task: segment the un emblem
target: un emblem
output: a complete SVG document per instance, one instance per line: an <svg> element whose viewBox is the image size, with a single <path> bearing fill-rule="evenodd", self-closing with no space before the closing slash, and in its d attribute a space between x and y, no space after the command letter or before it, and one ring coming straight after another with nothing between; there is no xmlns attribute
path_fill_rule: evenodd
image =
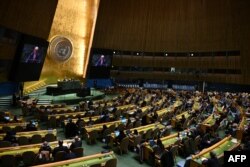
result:
<svg viewBox="0 0 250 167"><path fill-rule="evenodd" d="M73 45L71 41L68 38L60 36L56 36L58 37L53 38L50 43L49 48L49 53L50 57L51 57L55 60L61 62L67 61L72 55L73 49Z"/></svg>

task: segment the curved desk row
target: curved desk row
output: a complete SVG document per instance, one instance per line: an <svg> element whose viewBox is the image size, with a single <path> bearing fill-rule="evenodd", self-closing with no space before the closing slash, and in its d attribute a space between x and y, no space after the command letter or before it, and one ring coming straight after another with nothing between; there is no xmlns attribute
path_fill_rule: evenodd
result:
<svg viewBox="0 0 250 167"><path fill-rule="evenodd" d="M83 157L79 158L72 159L58 162L51 163L35 166L38 167L65 167L63 166L72 167L88 167L92 165L98 164L105 165L106 162L110 160L117 160L115 154L113 152L109 152L107 153L100 153Z"/></svg>

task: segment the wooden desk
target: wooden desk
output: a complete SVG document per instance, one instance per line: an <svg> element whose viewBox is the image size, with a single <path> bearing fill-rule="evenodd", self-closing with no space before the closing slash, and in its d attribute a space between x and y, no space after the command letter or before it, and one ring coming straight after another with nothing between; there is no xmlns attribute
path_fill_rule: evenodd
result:
<svg viewBox="0 0 250 167"><path fill-rule="evenodd" d="M55 135L56 137L57 135L57 130L55 129L51 130L41 130L35 131L21 132L17 132L16 134L16 138L23 136L30 138L34 135L42 135L40 136L45 137L46 134L51 133ZM4 140L2 139L4 138L6 134L4 133L5 134L0 134L0 140Z"/></svg>
<svg viewBox="0 0 250 167"><path fill-rule="evenodd" d="M76 111L72 108L74 107L69 107L68 105L68 107L54 108L50 108L50 112L46 111L46 113L49 113L47 114L52 113L63 113L68 112L72 112ZM45 113L45 110L38 109L38 112L43 113Z"/></svg>
<svg viewBox="0 0 250 167"><path fill-rule="evenodd" d="M99 114L98 116L86 117L81 118L84 122L88 122L90 117L91 119L92 117L92 121L95 121L102 118L101 117ZM66 125L69 121L70 120L64 120L64 125ZM76 118L77 119L72 119L73 122L76 123L78 119ZM111 115L108 117L113 118L113 114L109 114Z"/></svg>
<svg viewBox="0 0 250 167"><path fill-rule="evenodd" d="M170 113L174 111L174 107L173 106L169 106L169 107L161 109L161 110L156 111L156 112L158 116L159 117L160 117L165 114ZM149 115L147 116L151 118L153 116Z"/></svg>
<svg viewBox="0 0 250 167"><path fill-rule="evenodd" d="M99 164L103 165L109 160L116 159L116 157L114 153L113 152L110 152L106 153L100 153L83 157L57 162L45 164L39 165L34 167L62 167L66 166L71 167L88 167L95 164Z"/></svg>
<svg viewBox="0 0 250 167"><path fill-rule="evenodd" d="M141 109L144 116L147 112L149 110L153 107L150 106L146 106L141 108ZM137 112L137 109L133 109L128 111L127 112L128 115L132 115L135 114L136 110Z"/></svg>
<svg viewBox="0 0 250 167"><path fill-rule="evenodd" d="M147 130L152 129L152 130L157 128L161 129L160 130L165 128L165 126L159 123L152 123L154 124L150 124L148 125L142 126L135 128L130 129L131 135L130 133L129 137L133 137L133 133L136 129L138 132L138 133L143 132L144 134ZM115 133L111 133L111 137L114 138L115 138ZM127 130L123 131L126 132L126 131Z"/></svg>
<svg viewBox="0 0 250 167"><path fill-rule="evenodd" d="M23 122L19 123L8 123L2 124L1 122L0 126L0 130L2 130L3 127L11 127L9 128L13 129L18 126L20 126L24 128L25 129L27 124L29 124L29 122ZM36 124L36 127L38 127L38 124Z"/></svg>
<svg viewBox="0 0 250 167"><path fill-rule="evenodd" d="M159 118L160 117L161 117L165 114L171 113L169 114L173 113L175 108L180 106L181 104L182 106L182 102L178 100L175 102L175 103L166 108L164 108L160 110L156 111L156 112ZM147 116L147 121L151 120L152 117L149 113Z"/></svg>
<svg viewBox="0 0 250 167"><path fill-rule="evenodd" d="M24 152L28 151L32 151L36 154L38 153L42 143L38 144L34 144L21 146L10 147L0 148L0 157L4 155L8 155L21 156ZM49 142L49 144L52 149L53 150L57 145L58 147L58 141L53 141L55 142ZM72 142L72 140L64 140L64 144L67 144L67 146L70 146Z"/></svg>
<svg viewBox="0 0 250 167"><path fill-rule="evenodd" d="M38 109L42 106L46 108L48 107L53 108L61 108L66 106L66 104L62 104L64 103L60 104L54 104L40 105L36 105L36 109L37 107Z"/></svg>
<svg viewBox="0 0 250 167"><path fill-rule="evenodd" d="M238 140L242 140L243 135L244 131L245 125L247 125L247 120L245 116L243 116L237 128L236 133L236 137Z"/></svg>
<svg viewBox="0 0 250 167"><path fill-rule="evenodd" d="M192 109L195 111L199 111L201 107L200 103L196 101L197 102L194 102Z"/></svg>
<svg viewBox="0 0 250 167"><path fill-rule="evenodd" d="M236 149L240 144L240 143L237 139L233 138L230 136L227 137L220 141L208 148L204 149L198 154L192 156L191 164L189 164L193 167L198 167L203 166L202 163L202 158L210 158L209 152L210 153L212 151L215 153L218 159L223 158L224 154L224 151L230 151ZM233 140L237 140L235 141L237 142L233 141Z"/></svg>
<svg viewBox="0 0 250 167"><path fill-rule="evenodd" d="M178 100L173 104L174 108L181 106L183 103L182 101Z"/></svg>
<svg viewBox="0 0 250 167"><path fill-rule="evenodd" d="M167 148L174 144L175 144L175 141L176 143L178 139L177 136L178 138L178 133L174 133L174 134L161 138L160 139L165 148ZM144 160L148 160L151 154L152 155L153 153L153 151L152 147L149 145L150 144L146 142L144 147L144 151L143 158Z"/></svg>
<svg viewBox="0 0 250 167"><path fill-rule="evenodd" d="M85 132L88 133L94 130L101 131L103 129L103 125L106 125L108 127L112 125L115 125L115 127L118 127L119 124L122 124L122 121L120 120L116 121L108 122L104 123L96 124L89 126L85 126L84 129Z"/></svg>
<svg viewBox="0 0 250 167"><path fill-rule="evenodd" d="M1 115L5 117L9 117L9 119L5 121L8 121L8 123L15 123L11 121L15 120L14 119L15 115L12 114L11 111L2 111L4 112L0 111L2 112ZM17 120L20 124L20 122L24 122L24 118L21 116L17 116ZM1 122L1 124L5 123L6 122Z"/></svg>
<svg viewBox="0 0 250 167"><path fill-rule="evenodd" d="M184 112L180 114L179 114L173 118L171 119L171 123L172 127L175 127L177 122L179 122L181 119L183 114L187 120L190 116L189 112L187 111L186 111Z"/></svg>
<svg viewBox="0 0 250 167"><path fill-rule="evenodd" d="M206 132L207 129L210 129L215 125L216 121L216 117L217 117L219 118L220 116L219 117L217 116L213 116L215 115L213 114L211 115L206 119L202 122L201 127L202 131L205 132Z"/></svg>
<svg viewBox="0 0 250 167"><path fill-rule="evenodd" d="M73 116L74 117L78 115L82 116L83 117L84 116L86 112L75 112L73 113L66 113L60 114L48 115L48 120L52 119L50 118L52 117L56 117L54 118L58 119L62 116L66 116L64 117L66 118L70 116Z"/></svg>
<svg viewBox="0 0 250 167"><path fill-rule="evenodd" d="M117 106L117 108L116 106L117 110L122 110L135 107L137 105L131 104L127 104L129 105Z"/></svg>

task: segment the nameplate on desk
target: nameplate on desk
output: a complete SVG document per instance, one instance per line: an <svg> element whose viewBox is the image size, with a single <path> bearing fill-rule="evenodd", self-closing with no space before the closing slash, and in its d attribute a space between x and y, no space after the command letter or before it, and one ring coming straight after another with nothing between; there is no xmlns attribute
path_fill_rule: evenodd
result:
<svg viewBox="0 0 250 167"><path fill-rule="evenodd" d="M224 166L230 167L234 167L238 165L238 166L242 167L246 167L249 166L250 160L250 152L248 151L225 151L224 154Z"/></svg>
<svg viewBox="0 0 250 167"><path fill-rule="evenodd" d="M53 129L49 129L48 132L48 134L53 134Z"/></svg>

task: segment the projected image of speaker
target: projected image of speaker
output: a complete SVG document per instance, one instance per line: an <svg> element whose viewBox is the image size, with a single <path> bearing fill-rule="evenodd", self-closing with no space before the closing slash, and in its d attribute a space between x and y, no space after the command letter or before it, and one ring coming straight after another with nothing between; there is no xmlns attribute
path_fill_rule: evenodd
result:
<svg viewBox="0 0 250 167"><path fill-rule="evenodd" d="M32 36L24 34L22 34L21 38L18 44L16 52L14 61L12 65L10 76L10 80L13 81L21 82L26 81L34 81L39 80L44 61L46 56L48 45L49 44L47 40Z"/></svg>
<svg viewBox="0 0 250 167"><path fill-rule="evenodd" d="M98 54L94 54L92 57L92 66L99 67L109 67L111 64L111 60L110 55Z"/></svg>
<svg viewBox="0 0 250 167"><path fill-rule="evenodd" d="M24 63L42 63L46 54L47 47L46 49L45 47L32 44L24 44L23 50L22 51L21 62Z"/></svg>
<svg viewBox="0 0 250 167"><path fill-rule="evenodd" d="M110 76L110 69L112 68L112 64L113 52L109 50L101 49L94 49L92 48L89 61L88 69L87 74L87 78L92 79L100 79L109 78Z"/></svg>

